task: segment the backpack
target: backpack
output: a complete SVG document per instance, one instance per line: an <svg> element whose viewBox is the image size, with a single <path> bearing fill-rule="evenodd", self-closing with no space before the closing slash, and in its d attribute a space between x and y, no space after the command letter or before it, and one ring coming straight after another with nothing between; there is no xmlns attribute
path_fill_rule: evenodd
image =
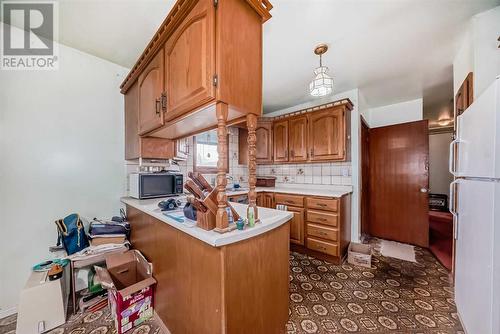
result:
<svg viewBox="0 0 500 334"><path fill-rule="evenodd" d="M63 246L68 255L70 255L80 251L89 246L88 238L85 232L83 223L78 214L71 214L66 217L55 221L58 231L58 239L57 244L58 246L62 243Z"/></svg>

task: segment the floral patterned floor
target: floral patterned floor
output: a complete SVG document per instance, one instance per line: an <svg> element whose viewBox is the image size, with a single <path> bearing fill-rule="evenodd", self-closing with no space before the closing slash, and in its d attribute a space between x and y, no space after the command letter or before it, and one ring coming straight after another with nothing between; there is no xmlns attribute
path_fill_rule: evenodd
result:
<svg viewBox="0 0 500 334"><path fill-rule="evenodd" d="M408 262L391 258L375 255L370 269L345 264L338 266L297 253L290 253L290 317L286 327L286 334L321 333L430 333L436 334L464 333L459 321L453 297L453 290L448 272L426 249L416 248L417 263ZM114 324L108 308L101 311L73 316L66 324L49 332L51 334L115 334ZM132 334L164 334L153 319L128 332ZM0 319L0 334L15 334L16 315Z"/></svg>
<svg viewBox="0 0 500 334"><path fill-rule="evenodd" d="M347 264L337 266L297 253L291 253L290 258L291 273L290 278L290 317L286 327L286 334L303 333L464 333L457 315L449 273L434 257L428 250L416 247L416 263L385 257L378 254L372 257L372 267L368 269Z"/></svg>

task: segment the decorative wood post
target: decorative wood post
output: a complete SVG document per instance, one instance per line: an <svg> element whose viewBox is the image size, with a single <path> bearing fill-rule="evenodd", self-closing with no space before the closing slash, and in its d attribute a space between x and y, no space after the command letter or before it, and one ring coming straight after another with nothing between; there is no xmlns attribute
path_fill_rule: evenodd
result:
<svg viewBox="0 0 500 334"><path fill-rule="evenodd" d="M223 233L228 231L228 217L226 209L227 205L226 186L227 182L226 175L226 166L228 166L227 157L227 130L226 123L228 115L228 106L224 103L217 103L216 108L216 114L218 123L217 132L218 141L217 150L218 154L217 171L217 204L218 206L216 218L216 226L215 231Z"/></svg>
<svg viewBox="0 0 500 334"><path fill-rule="evenodd" d="M257 196L256 189L256 136L257 116L253 114L248 114L246 119L247 121L248 134L247 138L248 144L248 179L249 187L248 198L249 202L248 209L253 207L256 222L258 219L258 212L256 202Z"/></svg>

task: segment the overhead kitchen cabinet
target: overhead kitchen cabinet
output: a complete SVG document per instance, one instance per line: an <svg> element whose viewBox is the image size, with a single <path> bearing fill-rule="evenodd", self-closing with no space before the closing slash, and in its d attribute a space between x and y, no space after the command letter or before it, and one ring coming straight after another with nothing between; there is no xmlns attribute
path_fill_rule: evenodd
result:
<svg viewBox="0 0 500 334"><path fill-rule="evenodd" d="M289 158L288 154L289 150L288 139L288 133L289 125L288 118L284 120L275 121L273 125L273 140L274 162L288 162Z"/></svg>
<svg viewBox="0 0 500 334"><path fill-rule="evenodd" d="M346 111L346 105L338 106L310 113L309 118L309 159L312 161L337 160L343 161L348 159L349 151L350 128L346 125L351 123L349 122L350 113Z"/></svg>
<svg viewBox="0 0 500 334"><path fill-rule="evenodd" d="M169 159L175 157L174 146L174 142L168 139L148 137L149 136L139 136L139 119L140 115L139 92L139 85L137 80L130 88L125 95L125 160L131 160L140 158L153 159Z"/></svg>
<svg viewBox="0 0 500 334"><path fill-rule="evenodd" d="M307 127L308 121L307 116L303 115L304 116L299 116L290 118L289 123L289 162L295 162L306 161L308 157L307 154Z"/></svg>
<svg viewBox="0 0 500 334"><path fill-rule="evenodd" d="M272 163L273 159L273 143L272 139L273 135L272 123L272 119L266 118L260 118L257 123L256 131L256 139L257 143L256 150L256 163Z"/></svg>
<svg viewBox="0 0 500 334"><path fill-rule="evenodd" d="M177 139L218 127L216 111L223 115L226 126L245 121L247 114L262 115L262 23L271 17L269 11L272 7L267 0L178 0L122 84L121 91L125 95L138 80L140 94L139 127L140 135L170 139Z"/></svg>
<svg viewBox="0 0 500 334"><path fill-rule="evenodd" d="M162 49L154 56L141 74L138 79L139 119L139 134L142 135L150 131L161 127L164 123L164 114L165 98L162 94L163 90L164 62Z"/></svg>

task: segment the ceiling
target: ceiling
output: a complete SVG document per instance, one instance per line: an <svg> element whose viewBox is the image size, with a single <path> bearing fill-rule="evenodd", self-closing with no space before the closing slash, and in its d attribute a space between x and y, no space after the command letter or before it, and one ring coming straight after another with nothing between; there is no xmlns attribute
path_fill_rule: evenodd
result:
<svg viewBox="0 0 500 334"><path fill-rule="evenodd" d="M264 84L264 112L270 112L312 100L308 93L308 85L313 75L313 70L318 64L318 58L313 53L314 46L320 43L327 43L330 49L323 59L325 65L329 66L335 80L335 93L357 88L361 90L369 106L374 107L424 97L424 105L435 106L448 103L452 96L452 62L468 19L475 14L500 4L500 0L283 0L272 0L274 7L271 13L274 17L264 24ZM133 65L173 5L173 0L59 0L59 42L129 68Z"/></svg>

